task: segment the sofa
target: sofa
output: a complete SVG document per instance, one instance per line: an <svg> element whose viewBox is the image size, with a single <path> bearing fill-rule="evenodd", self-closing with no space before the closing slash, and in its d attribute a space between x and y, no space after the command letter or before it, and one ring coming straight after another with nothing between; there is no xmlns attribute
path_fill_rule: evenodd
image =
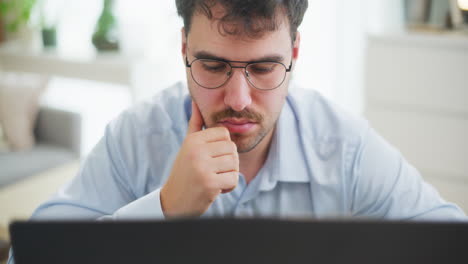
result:
<svg viewBox="0 0 468 264"><path fill-rule="evenodd" d="M34 132L36 143L32 149L27 151L0 153L0 191L9 185L36 174L51 168L57 167L70 161L78 159L80 155L81 139L81 117L78 113L42 106L40 106Z"/></svg>
<svg viewBox="0 0 468 264"><path fill-rule="evenodd" d="M37 193L32 193L28 191L27 184L24 186L28 179L33 177L38 179L34 182L50 181L42 177L36 178L54 168L78 160L81 153L81 126L82 122L80 114L68 111L43 106L39 108L37 119L34 130L34 135L36 143L32 149L25 151L0 153L0 203L2 217L6 219L11 217L26 216L32 212L28 206L41 201L40 197L50 192L53 187L45 186L37 186L41 190ZM8 241L7 226L3 221L0 225L0 263L5 263L10 245ZM1 203L13 203L13 206L7 206ZM11 211L12 207L17 209ZM23 195L27 193L27 197ZM64 175L65 178L69 176Z"/></svg>

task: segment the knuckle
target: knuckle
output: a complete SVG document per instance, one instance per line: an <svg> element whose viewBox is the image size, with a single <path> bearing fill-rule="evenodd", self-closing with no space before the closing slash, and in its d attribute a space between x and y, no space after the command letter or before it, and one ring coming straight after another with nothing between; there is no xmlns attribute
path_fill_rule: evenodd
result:
<svg viewBox="0 0 468 264"><path fill-rule="evenodd" d="M236 162L237 164L238 159L236 155L229 155L230 159L230 162L235 164Z"/></svg>
<svg viewBox="0 0 468 264"><path fill-rule="evenodd" d="M233 167L236 163L236 159L234 155L228 155L221 157L223 158L223 162L226 166L228 165L229 167Z"/></svg>
<svg viewBox="0 0 468 264"><path fill-rule="evenodd" d="M229 155L229 162L234 165L234 169L237 171L239 171L239 157L236 155Z"/></svg>
<svg viewBox="0 0 468 264"><path fill-rule="evenodd" d="M239 174L237 172L233 172L230 174L231 182L232 187L231 185L231 187L235 188L237 186L238 182Z"/></svg>
<svg viewBox="0 0 468 264"><path fill-rule="evenodd" d="M229 134L229 130L227 128L223 127L223 135L225 138L230 140L231 138L231 134Z"/></svg>
<svg viewBox="0 0 468 264"><path fill-rule="evenodd" d="M228 129L224 127L222 127L222 132L224 137L229 138L230 138L230 134Z"/></svg>
<svg viewBox="0 0 468 264"><path fill-rule="evenodd" d="M229 132L230 131L226 128L224 127L216 127L215 130L218 135L220 135L225 138L229 138L230 137Z"/></svg>
<svg viewBox="0 0 468 264"><path fill-rule="evenodd" d="M220 132L223 127L212 127L207 129L204 131L214 134L220 133Z"/></svg>
<svg viewBox="0 0 468 264"><path fill-rule="evenodd" d="M231 150L233 153L237 153L237 145L233 142L232 141L228 143L230 143L230 146Z"/></svg>

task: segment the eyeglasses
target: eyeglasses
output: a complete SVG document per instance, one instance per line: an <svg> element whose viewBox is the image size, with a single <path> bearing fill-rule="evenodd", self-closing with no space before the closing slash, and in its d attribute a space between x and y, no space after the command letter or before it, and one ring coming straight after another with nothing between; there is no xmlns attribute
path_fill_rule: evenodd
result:
<svg viewBox="0 0 468 264"><path fill-rule="evenodd" d="M286 77L286 73L291 71L292 65L292 59L288 68L283 63L268 61L249 62L237 61L229 61L210 59L202 59L198 58L189 63L186 56L186 67L190 68L192 77L195 82L202 87L209 89L215 89L221 87L230 79L234 68L243 68L248 81L251 85L260 90L272 90L280 86L284 81ZM234 66L230 63L246 63L246 66Z"/></svg>

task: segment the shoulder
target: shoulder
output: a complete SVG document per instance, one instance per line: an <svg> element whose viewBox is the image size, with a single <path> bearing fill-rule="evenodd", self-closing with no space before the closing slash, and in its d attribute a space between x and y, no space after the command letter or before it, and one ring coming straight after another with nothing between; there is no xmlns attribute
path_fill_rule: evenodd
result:
<svg viewBox="0 0 468 264"><path fill-rule="evenodd" d="M172 86L165 89L151 98L147 100L138 103L132 107L124 111L114 120L108 125L111 132L123 133L130 132L138 136L142 136L155 133L165 133L169 131L178 132L183 132L187 124L186 102L189 98L187 88L181 83L177 83Z"/></svg>
<svg viewBox="0 0 468 264"><path fill-rule="evenodd" d="M139 103L123 112L107 126L104 140L107 152L111 158L113 164L117 164L118 170L131 187L134 194L138 197L142 196L152 189L160 185L168 173L168 167L184 137L187 125L186 101L190 98L184 85L179 83L162 91L148 100Z"/></svg>
<svg viewBox="0 0 468 264"><path fill-rule="evenodd" d="M326 98L314 90L297 87L293 87L290 91L287 99L294 111L301 127L301 132L315 142L326 141L344 141L357 144L362 141L362 137L368 132L369 126L367 121L361 117L348 112L343 109L335 103Z"/></svg>

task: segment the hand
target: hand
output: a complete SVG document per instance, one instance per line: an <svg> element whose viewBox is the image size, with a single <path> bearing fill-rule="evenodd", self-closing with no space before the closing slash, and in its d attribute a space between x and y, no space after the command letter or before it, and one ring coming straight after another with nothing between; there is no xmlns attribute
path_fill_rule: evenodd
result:
<svg viewBox="0 0 468 264"><path fill-rule="evenodd" d="M198 216L204 213L215 200L220 193L230 192L237 186L239 174L239 159L235 143L231 141L229 131L224 127L218 127L202 130L203 124L203 119L196 103L192 100L192 115L189 122L186 136L173 165L171 173L167 181L161 190L160 196L162 209L166 217L177 216Z"/></svg>

